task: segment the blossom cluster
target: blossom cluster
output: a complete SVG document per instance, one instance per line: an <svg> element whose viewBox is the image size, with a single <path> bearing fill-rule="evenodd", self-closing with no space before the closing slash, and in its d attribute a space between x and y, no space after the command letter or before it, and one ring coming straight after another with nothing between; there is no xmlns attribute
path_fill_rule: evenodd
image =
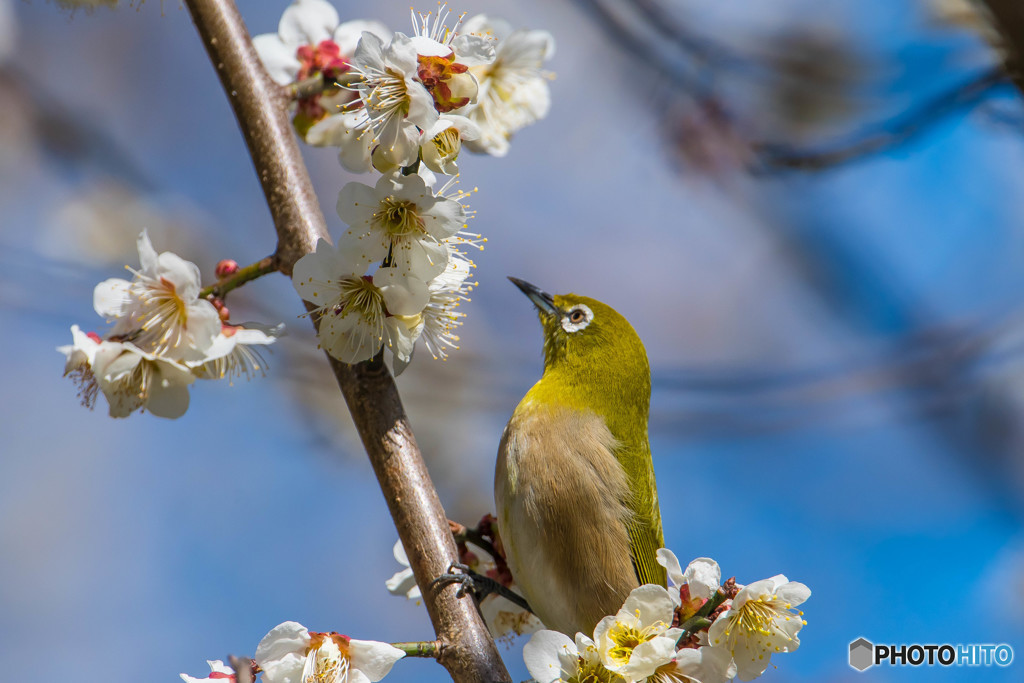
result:
<svg viewBox="0 0 1024 683"><path fill-rule="evenodd" d="M806 622L795 608L811 595L803 583L791 582L782 574L741 587L731 580L722 585L719 565L709 558L697 558L684 570L671 550L658 550L658 561L667 568L671 588L648 584L633 590L618 613L600 620L591 636L578 632L573 640L561 632L538 630L524 648L524 661L537 683L588 681L607 683L663 683L674 682L722 683L735 677L747 682L759 676L768 668L772 654L795 651L799 645L798 632Z"/></svg>
<svg viewBox="0 0 1024 683"><path fill-rule="evenodd" d="M77 381L83 403L92 408L99 393L105 395L111 417L125 417L142 408L160 417L177 418L184 414L189 404L188 386L198 379L230 379L263 371L264 363L257 348L273 343L283 330L283 326L270 327L253 323L231 324L227 308L202 297L199 267L170 252L156 253L145 230L138 238L140 269L132 271L133 279L110 278L95 287L93 308L113 326L104 336L72 326L72 344L57 349L66 356L65 373Z"/></svg>
<svg viewBox="0 0 1024 683"><path fill-rule="evenodd" d="M336 9L325 0L297 0L284 11L277 33L255 36L253 43L271 78L295 92L293 126L308 144L338 148L340 164L350 172L379 174L371 185L353 181L341 188L336 211L348 227L334 246L324 240L295 264L292 281L301 298L313 304L322 348L339 360L350 364L373 358L386 346L392 353L396 375L410 362L416 342L421 339L433 358L446 358L449 349L457 348L457 330L464 316L458 309L475 284L469 279L474 265L466 250L482 248L483 238L466 230L473 213L464 202L470 193L457 189L462 147L500 157L507 153L512 134L546 115L550 103L544 61L552 55L554 42L546 31L514 30L504 21L482 15L448 24L449 12L440 4L436 13L413 15L413 34L392 32L378 22L362 20L341 23Z"/></svg>

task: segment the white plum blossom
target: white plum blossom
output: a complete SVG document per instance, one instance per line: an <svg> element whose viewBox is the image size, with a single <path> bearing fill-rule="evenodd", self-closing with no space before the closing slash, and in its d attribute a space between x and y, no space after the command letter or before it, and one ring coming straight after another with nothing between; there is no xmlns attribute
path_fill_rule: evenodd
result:
<svg viewBox="0 0 1024 683"><path fill-rule="evenodd" d="M418 600L423 596L417 584L402 542L398 540L394 545L393 552L395 559L404 568L385 581L388 591L394 595L403 595L412 600Z"/></svg>
<svg viewBox="0 0 1024 683"><path fill-rule="evenodd" d="M472 267L472 262L460 257L452 257L445 271L428 283L429 299L423 311L424 328L421 336L428 350L434 358L447 359L448 348L458 349L457 343L459 338L455 331L462 324L465 313L456 310L462 302L469 301L468 295L476 283L467 281Z"/></svg>
<svg viewBox="0 0 1024 683"><path fill-rule="evenodd" d="M430 170L448 175L454 175L458 173L457 161L463 141L477 140L480 136L479 126L464 116L449 114L442 114L434 125L421 134L419 142L421 160Z"/></svg>
<svg viewBox="0 0 1024 683"><path fill-rule="evenodd" d="M188 387L196 378L189 368L175 361L143 351L132 343L124 342L104 341L97 350L92 365L92 372L109 404L110 417L126 417L136 410L144 408L157 417L176 418L186 413L189 403Z"/></svg>
<svg viewBox="0 0 1024 683"><path fill-rule="evenodd" d="M386 643L358 640L335 633L312 633L299 623L288 620L273 629L261 640L256 650L255 661L263 671L262 677L263 683L374 683L387 675L395 662L404 656L404 652Z"/></svg>
<svg viewBox="0 0 1024 683"><path fill-rule="evenodd" d="M634 589L616 615L606 617L599 622L594 633L594 639L605 667L621 676L629 683L640 681L654 673L659 667L670 662L675 654L676 642L683 632L678 628L672 628L675 603L667 590L660 586L648 584Z"/></svg>
<svg viewBox="0 0 1024 683"><path fill-rule="evenodd" d="M257 349L272 344L283 334L284 325L269 326L256 323L247 323L240 325L224 323L220 333L215 339L206 356L202 361L191 366L197 377L203 379L222 379L227 378L230 382L235 377L244 376L248 379L258 372L265 375L266 364Z"/></svg>
<svg viewBox="0 0 1024 683"><path fill-rule="evenodd" d="M774 653L795 651L799 645L798 633L805 623L800 612L793 609L808 599L810 591L805 584L790 581L782 574L756 582L742 588L733 600L728 610L720 615L710 627L708 636L711 646L723 649L733 657L739 678L744 681L749 681L764 673Z"/></svg>
<svg viewBox="0 0 1024 683"><path fill-rule="evenodd" d="M695 648L685 648L676 652L671 662L661 666L647 679L647 683L724 683L736 676L736 667L729 653L720 648L713 648L705 644Z"/></svg>
<svg viewBox="0 0 1024 683"><path fill-rule="evenodd" d="M351 162L359 158L361 150L368 145L372 135L366 135L365 115L355 114L348 109L358 106L358 98L351 90L340 87L331 88L329 84L350 71L350 63L364 31L387 41L392 33L377 21L357 20L341 23L334 7L324 0L297 0L283 12L277 34L265 34L253 37L253 45L272 78L281 85L286 85L321 74L328 85L325 92L302 98L296 105L295 126L306 142L316 146L335 146L341 148L341 160ZM366 172L368 166L349 169L357 172Z"/></svg>
<svg viewBox="0 0 1024 683"><path fill-rule="evenodd" d="M253 37L252 42L267 71L276 82L282 85L288 85L296 80L304 64L298 55L300 48L309 47L314 48L324 41L332 40L340 22L337 11L333 5L325 0L296 0L283 11L277 34L262 34Z"/></svg>
<svg viewBox="0 0 1024 683"><path fill-rule="evenodd" d="M481 128L480 138L467 144L470 149L496 156L504 156L508 150L510 137L518 130L546 116L550 107L548 76L542 69L544 62L553 56L555 45L553 37L546 31L520 29L513 31L506 21L485 15L477 15L467 20L461 28L465 33L488 37L496 43L496 55L492 63L471 67L479 83L478 105L467 114Z"/></svg>
<svg viewBox="0 0 1024 683"><path fill-rule="evenodd" d="M169 359L191 361L202 359L220 331L221 321L217 310L210 302L199 298L201 279L198 266L170 252L157 254L144 230L138 240L141 268L134 273L133 281L112 278L100 283L94 290L94 307L97 313L116 322L109 336L117 341L131 341L137 348Z"/></svg>
<svg viewBox="0 0 1024 683"><path fill-rule="evenodd" d="M232 668L226 666L222 660L208 660L207 663L211 668L211 672L208 676L203 678L193 677L183 673L179 675L185 683L205 683L213 681L220 681L234 683L236 680L236 676Z"/></svg>
<svg viewBox="0 0 1024 683"><path fill-rule="evenodd" d="M597 647L591 639L581 633L576 634L575 642L563 633L549 630L540 630L535 633L524 647L523 652L524 661L530 674L537 683L625 683L623 678L605 667Z"/></svg>
<svg viewBox="0 0 1024 683"><path fill-rule="evenodd" d="M96 333L83 333L78 325L71 325L72 344L58 347L57 351L64 354L66 358L64 375L72 378L79 388L79 397L83 405L89 408L93 407L95 403L95 398L99 390L99 386L92 369L96 353L101 346L102 341Z"/></svg>
<svg viewBox="0 0 1024 683"><path fill-rule="evenodd" d="M114 325L104 337L94 333L84 334L78 326L72 326L72 345L57 348L66 358L65 375L72 377L79 386L79 395L84 405L93 408L97 393L102 392L109 403L109 414L113 417L126 417L137 410L144 409L159 417L176 418L184 414L189 404L188 386L198 377L217 378L246 374L258 369L258 355L245 346L272 343L284 327L270 328L248 323L246 329L226 323L227 309L200 297L201 285L198 266L170 252L157 253L144 230L137 240L141 265L131 281L113 277L97 285L93 293L94 309Z"/></svg>
<svg viewBox="0 0 1024 683"><path fill-rule="evenodd" d="M396 33L386 48L381 38L367 32L360 40L352 61L352 69L363 78L357 86L372 133L372 144L382 164L392 166L408 166L418 157L418 129L429 129L438 118L432 95L417 78L419 64L415 47L409 37L401 33Z"/></svg>
<svg viewBox="0 0 1024 683"><path fill-rule="evenodd" d="M315 313L319 321L319 337L322 347L335 358L346 363L354 363L373 358L386 343L398 359L408 361L416 335L422 330L422 325L411 327L407 318L418 316L428 301L429 295L426 283L395 268L381 267L372 275L364 275L369 262L351 249L336 248L321 238L314 252L305 255L295 264L292 281L295 288L303 299L316 305Z"/></svg>
<svg viewBox="0 0 1024 683"><path fill-rule="evenodd" d="M690 598L697 598L703 600L709 599L720 588L721 580L721 571L718 563L709 558L697 558L690 563L684 572L681 568L680 563L673 552L663 547L656 552L658 563L665 567L669 579L675 588L687 587ZM674 597L679 595L675 592Z"/></svg>
<svg viewBox="0 0 1024 683"><path fill-rule="evenodd" d="M338 215L350 226L339 241L339 250L354 252L370 263L388 259L397 272L427 281L444 272L449 260L449 250L443 240L454 235L466 225L466 209L459 201L461 193L452 198L443 195L444 189L436 195L419 174L404 175L397 171L382 176L373 188L358 182L349 183L339 192Z"/></svg>
<svg viewBox="0 0 1024 683"><path fill-rule="evenodd" d="M295 0L282 14L277 34L256 35L252 40L257 53L271 77L280 85L288 85L309 76L316 71L347 70L349 60L354 53L363 32L369 32L386 40L391 33L380 21L356 20L342 23L334 6L325 0Z"/></svg>
<svg viewBox="0 0 1024 683"><path fill-rule="evenodd" d="M443 130L433 130L440 114L468 111L476 104L479 87L471 68L482 68L493 60L495 53L490 41L482 37L459 33L457 21L454 27L448 27L446 5L441 4L437 13L420 14L418 22L413 16L414 36L396 32L389 43L366 35L361 41L352 60L353 71L362 78L356 85L373 135L371 160L374 167L383 172L410 165L418 159L422 134L430 132L425 142L432 141ZM433 144L440 144L447 159L437 164L451 169L452 153L458 155L450 133ZM467 140L476 134L464 126Z"/></svg>

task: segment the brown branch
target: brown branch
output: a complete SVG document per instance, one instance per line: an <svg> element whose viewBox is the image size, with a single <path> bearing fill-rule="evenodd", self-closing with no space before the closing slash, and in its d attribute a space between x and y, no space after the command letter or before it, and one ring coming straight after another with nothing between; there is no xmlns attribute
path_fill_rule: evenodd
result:
<svg viewBox="0 0 1024 683"><path fill-rule="evenodd" d="M413 569L440 644L437 658L456 681L512 681L472 599L457 599L454 585L431 592L430 583L457 560L456 547L448 526L447 519L414 438L391 375L379 360L347 366L330 358L331 365L368 454ZM289 91L273 83L262 67L240 15L232 0L185 0L237 118L266 197L278 235L277 257L282 271L289 275L296 260L313 249L318 239L328 237L325 223L287 116Z"/></svg>

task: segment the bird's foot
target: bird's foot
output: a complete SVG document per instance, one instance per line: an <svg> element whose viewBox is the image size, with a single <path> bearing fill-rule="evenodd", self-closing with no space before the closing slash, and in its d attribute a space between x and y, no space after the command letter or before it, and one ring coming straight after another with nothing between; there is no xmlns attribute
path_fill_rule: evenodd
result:
<svg viewBox="0 0 1024 683"><path fill-rule="evenodd" d="M527 602L523 597L495 579L474 572L469 566L459 563L452 563L445 574L440 575L431 583L431 588L436 589L454 583L458 583L459 587L456 593L457 598L465 597L467 591L472 593L479 603L488 595L495 594L505 598L514 604L529 612L533 613Z"/></svg>

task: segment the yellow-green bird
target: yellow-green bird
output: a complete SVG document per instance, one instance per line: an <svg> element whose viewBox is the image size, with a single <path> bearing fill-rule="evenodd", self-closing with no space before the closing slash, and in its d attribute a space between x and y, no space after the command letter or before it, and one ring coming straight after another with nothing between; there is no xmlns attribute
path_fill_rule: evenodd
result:
<svg viewBox="0 0 1024 683"><path fill-rule="evenodd" d="M495 478L495 496L499 531L513 578L536 615L548 627L573 637L577 631L590 635L601 617L617 613L631 590L644 583L666 584L665 569L656 562L656 550L663 546L663 534L648 436L650 369L644 346L629 322L612 308L593 299L573 294L553 296L520 279L508 278L528 296L538 310L544 333L544 373L516 408L507 425L499 447Z"/></svg>

